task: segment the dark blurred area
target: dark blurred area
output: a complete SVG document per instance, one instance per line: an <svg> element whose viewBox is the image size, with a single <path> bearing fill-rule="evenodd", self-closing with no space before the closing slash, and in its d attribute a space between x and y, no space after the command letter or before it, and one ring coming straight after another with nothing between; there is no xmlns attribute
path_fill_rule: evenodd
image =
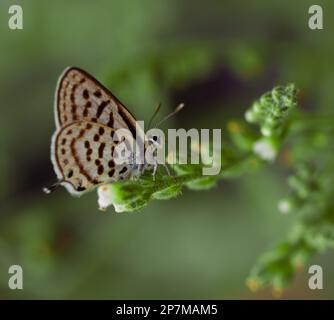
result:
<svg viewBox="0 0 334 320"><path fill-rule="evenodd" d="M242 299L273 298L269 289L253 294L245 287L245 279L258 256L286 234L293 217L284 217L277 212L277 200L286 193L285 179L287 172L273 165L234 181L221 182L217 188L203 192L186 191L177 199L153 202L139 213L115 214L111 207L105 214L98 211L96 191L79 199L71 197L63 188L48 196L41 189L56 179L50 160L50 139L55 128L53 106L54 91L58 77L66 66L79 66L95 76L121 100L138 119L148 120L158 102L162 102L164 114L181 102L186 104L186 109L166 124L164 128L223 128L230 119L243 117L246 108L263 93L276 85L294 82L301 92L301 108L308 112L333 114L334 54L333 31L334 1L316 1L324 9L324 30L310 30L308 26L308 9L313 1L260 0L248 1L153 1L76 1L14 1L23 7L24 29L15 31L8 28L8 9L12 1L2 0L0 4L0 82L1 104L0 131L0 298L63 299L85 298L102 299ZM314 262L323 265L326 278L325 290L314 292L307 288L307 270L302 271L282 298L334 298L334 277L328 272L334 268L334 253L329 252L315 258ZM8 267L14 264L20 264L24 271L24 290L14 292L8 288Z"/></svg>

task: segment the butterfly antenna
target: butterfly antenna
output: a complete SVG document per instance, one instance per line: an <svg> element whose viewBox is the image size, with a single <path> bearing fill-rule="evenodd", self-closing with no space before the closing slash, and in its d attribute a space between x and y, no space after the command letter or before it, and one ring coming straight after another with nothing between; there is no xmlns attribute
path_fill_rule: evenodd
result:
<svg viewBox="0 0 334 320"><path fill-rule="evenodd" d="M180 104L176 107L174 111L169 114L155 125L155 127L157 127L167 120L171 117L173 116L183 109L185 105L183 104L185 103L182 103Z"/></svg>
<svg viewBox="0 0 334 320"><path fill-rule="evenodd" d="M152 122L160 110L161 106L161 103L159 103L156 108L152 116L151 117L151 118L148 125L148 129L152 128L151 127Z"/></svg>
<svg viewBox="0 0 334 320"><path fill-rule="evenodd" d="M49 194L51 193L60 186L61 182L63 182L63 180L60 180L50 186L48 187L44 187L43 189L44 193Z"/></svg>

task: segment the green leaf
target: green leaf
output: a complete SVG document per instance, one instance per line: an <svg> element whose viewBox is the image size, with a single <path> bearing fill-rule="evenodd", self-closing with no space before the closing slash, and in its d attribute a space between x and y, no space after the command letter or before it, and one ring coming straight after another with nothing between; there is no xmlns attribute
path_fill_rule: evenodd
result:
<svg viewBox="0 0 334 320"><path fill-rule="evenodd" d="M206 176L208 177L200 178L196 179L191 181L187 183L186 184L187 187L192 190L207 190L212 188L216 186L217 184L217 178L214 176Z"/></svg>
<svg viewBox="0 0 334 320"><path fill-rule="evenodd" d="M181 194L182 190L182 186L177 184L171 186L161 190L153 193L152 197L155 199L160 200L165 200L170 199L176 197Z"/></svg>

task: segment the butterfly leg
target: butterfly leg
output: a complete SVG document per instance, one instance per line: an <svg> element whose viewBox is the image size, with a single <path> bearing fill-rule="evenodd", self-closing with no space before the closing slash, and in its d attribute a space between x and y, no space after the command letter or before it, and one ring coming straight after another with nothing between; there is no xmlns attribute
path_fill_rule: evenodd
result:
<svg viewBox="0 0 334 320"><path fill-rule="evenodd" d="M171 174L167 164L163 164L163 166L165 169L168 176L171 176Z"/></svg>
<svg viewBox="0 0 334 320"><path fill-rule="evenodd" d="M154 161L152 176L153 176L153 181L155 181L155 177L158 166L158 162L156 158Z"/></svg>
<svg viewBox="0 0 334 320"><path fill-rule="evenodd" d="M134 173L131 177L132 180L134 181L138 181L140 176L139 171L138 171Z"/></svg>
<svg viewBox="0 0 334 320"><path fill-rule="evenodd" d="M158 166L158 162L157 159L155 159L153 167L153 171L152 176L153 176L153 180L155 180L155 177ZM171 175L170 171L167 165L166 164L162 164L166 171L168 176L172 176Z"/></svg>
<svg viewBox="0 0 334 320"><path fill-rule="evenodd" d="M135 181L139 180L140 177L144 171L144 165L142 164L138 164L140 165L135 165L133 168L134 175L133 173L132 178Z"/></svg>

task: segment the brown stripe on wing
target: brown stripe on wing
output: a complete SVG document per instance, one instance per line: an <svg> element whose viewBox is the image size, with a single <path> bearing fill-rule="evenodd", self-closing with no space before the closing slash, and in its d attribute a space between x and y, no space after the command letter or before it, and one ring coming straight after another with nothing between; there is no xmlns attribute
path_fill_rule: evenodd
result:
<svg viewBox="0 0 334 320"><path fill-rule="evenodd" d="M75 103L75 95L76 89L78 85L76 84L75 84L72 86L72 90L70 95L70 99L72 103Z"/></svg>
<svg viewBox="0 0 334 320"><path fill-rule="evenodd" d="M77 120L78 116L76 110L77 112L77 105L75 101L75 96L76 90L78 86L77 84L74 84L72 88L71 94L70 96L71 104L72 102L71 108L72 120L75 121Z"/></svg>
<svg viewBox="0 0 334 320"><path fill-rule="evenodd" d="M83 115L85 117L89 116L88 115L88 110L91 106L91 102L89 101L87 101L84 108Z"/></svg>
<svg viewBox="0 0 334 320"><path fill-rule="evenodd" d="M77 115L76 113L77 107L75 103L72 103L71 108L72 120L75 121L77 120Z"/></svg>
<svg viewBox="0 0 334 320"><path fill-rule="evenodd" d="M110 112L109 116L109 120L107 124L108 127L113 128L114 125L114 121L113 112Z"/></svg>
<svg viewBox="0 0 334 320"><path fill-rule="evenodd" d="M89 182L93 183L93 179L84 168L77 154L77 152L75 148L75 145L76 139L72 139L70 146L71 152L75 162L79 169L80 173L86 177Z"/></svg>
<svg viewBox="0 0 334 320"><path fill-rule="evenodd" d="M81 129L79 133L78 138L79 139L83 137L86 131L86 129Z"/></svg>
<svg viewBox="0 0 334 320"><path fill-rule="evenodd" d="M103 152L105 147L105 143L101 143L98 149L98 156L99 158L103 158Z"/></svg>
<svg viewBox="0 0 334 320"><path fill-rule="evenodd" d="M59 88L62 88L63 92L63 99L62 104L63 110L63 119L60 118L60 114L61 112L59 106L57 106L57 111L58 119L60 123L65 122L67 122L68 119L66 113L66 105L67 89L70 84L68 80L67 83L63 86L64 77L63 77L59 85ZM62 90L58 90L57 99L57 104L60 104L60 91Z"/></svg>
<svg viewBox="0 0 334 320"><path fill-rule="evenodd" d="M98 118L100 117L103 112L104 108L110 103L110 100L106 100L108 101L102 101L98 107L97 109L96 116Z"/></svg>

